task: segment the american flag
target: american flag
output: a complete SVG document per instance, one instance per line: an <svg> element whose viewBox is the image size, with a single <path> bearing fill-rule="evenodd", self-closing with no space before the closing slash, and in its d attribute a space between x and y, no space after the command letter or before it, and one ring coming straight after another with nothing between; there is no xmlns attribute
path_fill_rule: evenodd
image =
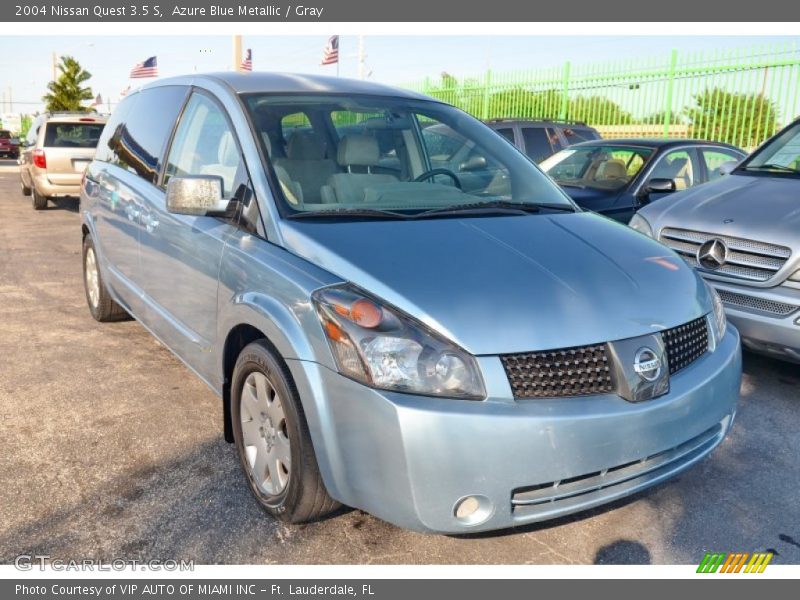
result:
<svg viewBox="0 0 800 600"><path fill-rule="evenodd" d="M153 56L136 65L131 71L129 77L132 78L143 78L158 77L157 56Z"/></svg>
<svg viewBox="0 0 800 600"><path fill-rule="evenodd" d="M324 50L321 65L327 65L334 64L339 62L339 35L335 35L330 37Z"/></svg>
<svg viewBox="0 0 800 600"><path fill-rule="evenodd" d="M240 66L241 71L252 72L252 49L247 49L246 51L244 60L241 61Z"/></svg>

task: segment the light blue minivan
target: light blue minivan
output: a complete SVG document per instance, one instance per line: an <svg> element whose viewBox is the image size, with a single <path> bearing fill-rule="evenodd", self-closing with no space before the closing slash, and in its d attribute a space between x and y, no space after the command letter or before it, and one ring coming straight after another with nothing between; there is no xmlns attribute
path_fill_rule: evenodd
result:
<svg viewBox="0 0 800 600"><path fill-rule="evenodd" d="M399 525L423 531L458 533L505 528L564 515L617 499L666 479L702 459L723 440L734 420L741 376L739 335L726 321L719 298L675 253L636 231L579 208L525 156L485 125L452 106L409 92L365 82L302 75L225 73L164 79L127 96L111 116L83 181L80 202L86 294L91 314L101 322L133 316L221 396L225 438L235 444L249 487L267 512L290 523L313 520L347 504Z"/></svg>

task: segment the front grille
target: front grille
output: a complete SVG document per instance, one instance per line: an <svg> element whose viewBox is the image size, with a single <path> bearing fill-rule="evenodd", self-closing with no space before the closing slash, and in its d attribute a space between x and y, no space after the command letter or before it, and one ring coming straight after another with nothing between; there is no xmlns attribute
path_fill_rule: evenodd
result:
<svg viewBox="0 0 800 600"><path fill-rule="evenodd" d="M667 352L670 375L675 373L691 364L708 350L708 328L706 318L702 317L683 325L662 331L662 336Z"/></svg>
<svg viewBox="0 0 800 600"><path fill-rule="evenodd" d="M785 303L733 292L720 289L716 289L723 303L737 307L750 309L780 317L784 317L789 315L796 311L799 307L795 305Z"/></svg>
<svg viewBox="0 0 800 600"><path fill-rule="evenodd" d="M664 478L697 461L713 449L722 439L724 432L722 424L717 424L701 434L668 450L591 473L513 490L511 496L512 511L515 517L533 520L537 517L548 518L601 502L603 498L631 492Z"/></svg>
<svg viewBox="0 0 800 600"><path fill-rule="evenodd" d="M527 398L581 396L614 392L606 346L602 344L557 350L507 355L501 357L502 362L510 383L514 398Z"/></svg>
<svg viewBox="0 0 800 600"><path fill-rule="evenodd" d="M785 263L791 255L791 249L784 246L736 237L676 228L666 228L661 231L660 241L681 255L690 265L703 271L735 278L761 282L769 280ZM696 254L701 245L714 238L722 240L729 249L725 264L714 270L703 269L697 261Z"/></svg>

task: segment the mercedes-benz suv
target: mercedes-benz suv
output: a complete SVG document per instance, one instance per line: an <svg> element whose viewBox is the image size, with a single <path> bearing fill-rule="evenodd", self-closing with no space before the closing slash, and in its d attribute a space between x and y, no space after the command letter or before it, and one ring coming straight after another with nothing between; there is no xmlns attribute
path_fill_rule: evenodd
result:
<svg viewBox="0 0 800 600"><path fill-rule="evenodd" d="M655 238L685 258L717 291L724 304L728 316L740 331L744 345L754 351L794 362L800 362L800 118L761 145L755 152L733 169L729 176L690 190L671 195L643 208L631 221L630 226Z"/></svg>

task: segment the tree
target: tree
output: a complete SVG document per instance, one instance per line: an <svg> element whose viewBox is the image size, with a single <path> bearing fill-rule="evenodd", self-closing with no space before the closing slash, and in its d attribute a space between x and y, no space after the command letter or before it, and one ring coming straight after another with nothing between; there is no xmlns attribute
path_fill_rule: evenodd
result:
<svg viewBox="0 0 800 600"><path fill-rule="evenodd" d="M778 129L778 111L775 103L761 93L742 93L730 92L714 87L694 96L696 106L688 109L686 113L691 122L691 136L698 138L726 142L745 147L755 147Z"/></svg>
<svg viewBox="0 0 800 600"><path fill-rule="evenodd" d="M592 125L618 125L629 124L633 122L632 114L622 109L620 105L607 97L595 95L596 96L579 96L570 100L569 107L569 118L578 121L582 121Z"/></svg>
<svg viewBox="0 0 800 600"><path fill-rule="evenodd" d="M81 105L82 101L94 99L94 95L90 87L82 87L91 77L91 73L87 72L73 57L63 56L59 66L60 74L56 80L49 82L47 86L49 93L42 97L48 111L86 111L89 110Z"/></svg>

